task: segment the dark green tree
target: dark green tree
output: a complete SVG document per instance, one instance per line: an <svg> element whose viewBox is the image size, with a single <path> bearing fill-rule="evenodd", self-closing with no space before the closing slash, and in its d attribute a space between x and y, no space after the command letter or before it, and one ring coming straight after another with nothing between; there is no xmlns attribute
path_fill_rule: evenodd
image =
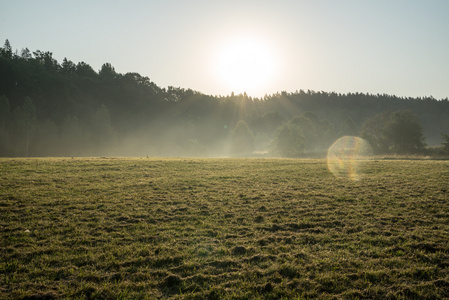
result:
<svg viewBox="0 0 449 300"><path fill-rule="evenodd" d="M291 122L287 122L279 128L276 134L272 146L274 155L280 155L286 157L297 157L303 155L305 147L304 142L303 132L301 128L296 124Z"/></svg>
<svg viewBox="0 0 449 300"><path fill-rule="evenodd" d="M4 94L9 97L9 94L13 89L16 82L15 77L16 79L16 73L14 69L14 61L12 58L12 50L8 40L6 40L5 43L4 48L0 48L0 94Z"/></svg>
<svg viewBox="0 0 449 300"><path fill-rule="evenodd" d="M62 63L61 66L61 72L65 74L70 75L74 74L76 71L76 65L71 61L66 58L64 58Z"/></svg>
<svg viewBox="0 0 449 300"><path fill-rule="evenodd" d="M84 77L95 78L97 75L97 73L93 70L91 66L84 62L79 62L76 66L76 72L80 77Z"/></svg>
<svg viewBox="0 0 449 300"><path fill-rule="evenodd" d="M320 140L320 131L319 133L320 126L320 122L318 117L314 113L308 112L289 120L291 121L289 122L297 126L301 129L301 133L303 138L303 142L304 150L305 151L313 152L319 150Z"/></svg>
<svg viewBox="0 0 449 300"><path fill-rule="evenodd" d="M56 73L59 69L60 67L58 63L52 56L52 52L47 51L45 52L38 50L34 52L33 51L34 57L34 58L39 64L43 65L47 72L52 73Z"/></svg>
<svg viewBox="0 0 449 300"><path fill-rule="evenodd" d="M2 53L5 57L10 58L12 58L13 53L12 48L8 39L6 39L4 45L3 50L2 48Z"/></svg>
<svg viewBox="0 0 449 300"><path fill-rule="evenodd" d="M113 66L109 63L104 63L101 68L99 72L100 79L101 78L107 80L109 80L114 79L117 75Z"/></svg>
<svg viewBox="0 0 449 300"><path fill-rule="evenodd" d="M386 112L375 116L369 119L363 124L361 137L367 140L373 148L375 153L414 154L422 152L426 146L424 140L425 140L420 122L415 114L410 111L397 111L392 113Z"/></svg>
<svg viewBox="0 0 449 300"><path fill-rule="evenodd" d="M363 123L361 130L361 137L369 143L373 149L374 153L379 154L387 153L389 150L389 142L386 137L384 133L384 129L391 116L391 112L383 112L385 113L378 114L370 118Z"/></svg>
<svg viewBox="0 0 449 300"><path fill-rule="evenodd" d="M384 129L384 134L390 145L390 149L393 153L404 154L411 153L409 154L421 153L426 146L424 137L422 127L416 114L415 114L410 111L398 111L393 113L390 120L386 125Z"/></svg>
<svg viewBox="0 0 449 300"><path fill-rule="evenodd" d="M267 136L272 137L276 132L279 126L281 126L285 121L285 119L276 111L277 112L273 112L262 114L264 115L256 117L251 123L251 127L255 129L253 130L258 133L266 134Z"/></svg>

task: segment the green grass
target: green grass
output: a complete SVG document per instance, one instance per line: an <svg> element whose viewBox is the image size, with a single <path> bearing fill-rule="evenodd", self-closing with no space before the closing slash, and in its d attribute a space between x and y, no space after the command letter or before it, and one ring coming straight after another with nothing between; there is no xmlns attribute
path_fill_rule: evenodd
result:
<svg viewBox="0 0 449 300"><path fill-rule="evenodd" d="M0 229L1 235L0 298L29 299L73 298L78 299L148 299L163 298L186 299L306 299L320 298L367 299L449 298L449 162L424 160L381 160L368 162L364 170L364 177L358 181L336 178L328 171L325 160L245 159L70 159L0 159Z"/></svg>

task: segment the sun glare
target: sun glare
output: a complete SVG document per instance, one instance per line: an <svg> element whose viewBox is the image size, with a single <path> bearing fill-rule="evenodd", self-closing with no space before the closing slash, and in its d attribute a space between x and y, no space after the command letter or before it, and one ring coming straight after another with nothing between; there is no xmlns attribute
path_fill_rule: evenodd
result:
<svg viewBox="0 0 449 300"><path fill-rule="evenodd" d="M230 92L241 93L246 92L250 95L258 96L262 93L266 92L266 86L270 84L274 77L276 67L275 56L268 45L254 38L246 37L242 37L227 42L220 48L216 57L216 70L218 79L221 85L225 87Z"/></svg>

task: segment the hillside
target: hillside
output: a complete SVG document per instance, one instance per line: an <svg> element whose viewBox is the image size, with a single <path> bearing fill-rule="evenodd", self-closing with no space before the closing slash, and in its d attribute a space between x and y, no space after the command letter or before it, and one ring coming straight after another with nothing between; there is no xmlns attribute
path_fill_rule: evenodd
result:
<svg viewBox="0 0 449 300"><path fill-rule="evenodd" d="M305 145L302 153L323 152L339 137L345 135L361 135L367 121L385 112L408 111L416 117L428 146L437 146L442 144L442 134L449 134L449 99L419 98L403 98L390 95L375 95L359 93L340 94L333 92L311 91L279 92L260 98L254 98L245 94L220 96L206 95L200 92L176 87L162 88L148 78L137 73L118 74L110 63L105 63L98 72L85 62L75 63L65 58L61 64L53 58L51 52L23 50L13 51L8 41L0 51L0 156L94 156L107 155L148 156L211 156L246 155L256 152L264 153L273 151L273 145L280 126L289 122L295 117L302 117L308 125L299 124L301 137ZM235 145L243 140L250 138L250 146ZM243 127L241 136L237 135L239 122Z"/></svg>

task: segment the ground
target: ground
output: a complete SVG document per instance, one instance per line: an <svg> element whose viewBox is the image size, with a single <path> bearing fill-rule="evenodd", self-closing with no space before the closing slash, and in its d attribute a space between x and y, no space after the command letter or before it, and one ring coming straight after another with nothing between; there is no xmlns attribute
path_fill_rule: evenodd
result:
<svg viewBox="0 0 449 300"><path fill-rule="evenodd" d="M1 235L0 298L37 299L67 298L90 299L131 298L216 299L343 298L400 299L411 298L436 299L449 297L449 161L415 160L372 160L365 163L359 180L333 177L324 160L243 159L48 158L44 159L0 159L0 231Z"/></svg>

